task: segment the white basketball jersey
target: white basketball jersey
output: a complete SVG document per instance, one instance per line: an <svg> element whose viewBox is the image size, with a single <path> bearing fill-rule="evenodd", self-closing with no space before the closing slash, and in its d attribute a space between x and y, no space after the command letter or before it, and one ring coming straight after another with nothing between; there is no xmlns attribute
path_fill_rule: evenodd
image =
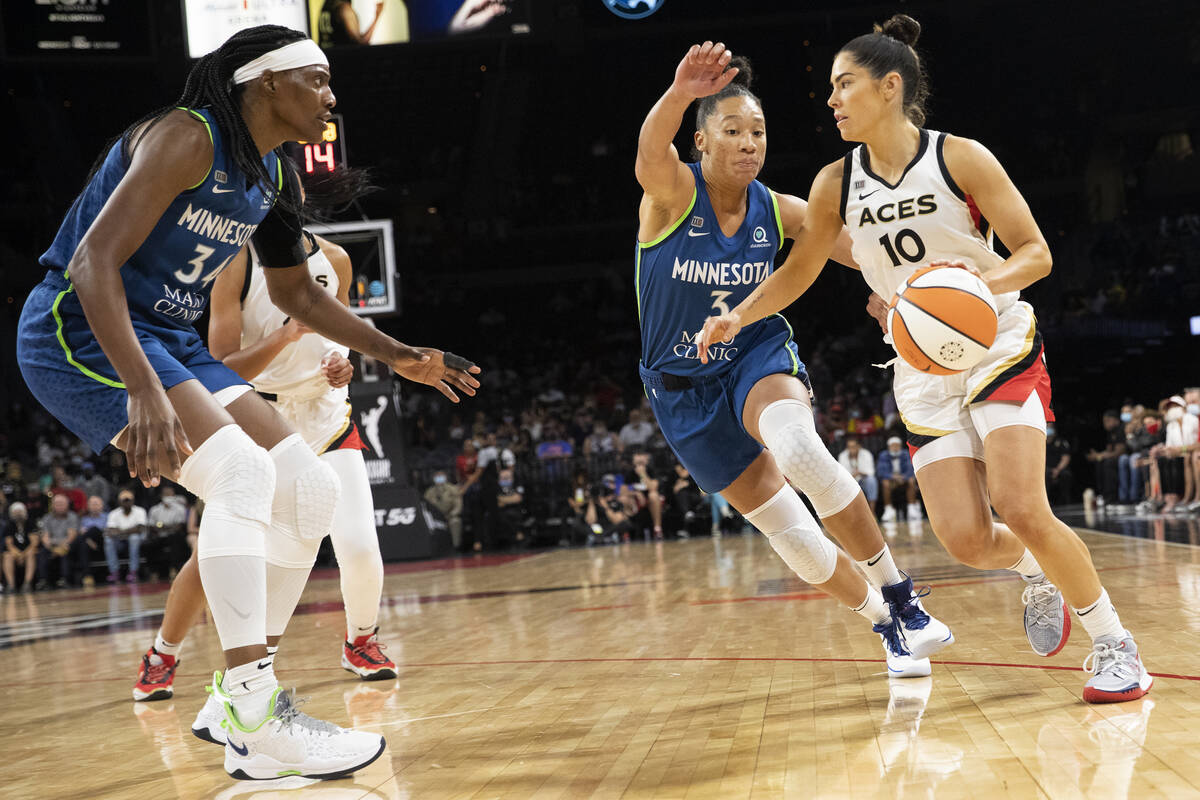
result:
<svg viewBox="0 0 1200 800"><path fill-rule="evenodd" d="M289 343L252 382L257 391L302 397L315 397L332 390L320 371L321 361L328 352L335 351L347 356L350 349L335 343L316 333L308 333L296 341ZM287 314L272 305L263 273L251 248L251 259L247 266L249 279L242 303L242 325L241 348L249 347L282 327L288 319ZM335 297L339 287L337 274L324 252L318 251L307 259L308 268L314 279Z"/></svg>
<svg viewBox="0 0 1200 800"><path fill-rule="evenodd" d="M956 260L975 266L984 275L1004 261L991 247L992 231L971 198L960 189L946 170L943 152L946 134L921 129L918 151L895 185L886 182L872 171L866 146L861 144L845 155L840 212L852 239L852 254L870 288L888 302L900 284L921 267L935 260ZM998 312L1004 312L1018 300L1019 291L995 296Z"/></svg>

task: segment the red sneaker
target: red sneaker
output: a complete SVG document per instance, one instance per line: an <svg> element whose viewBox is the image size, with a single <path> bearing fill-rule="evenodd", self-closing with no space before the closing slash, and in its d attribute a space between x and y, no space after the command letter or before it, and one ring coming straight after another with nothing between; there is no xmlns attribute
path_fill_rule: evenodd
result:
<svg viewBox="0 0 1200 800"><path fill-rule="evenodd" d="M178 661L176 657L160 654L152 646L143 657L137 681L133 689L133 697L135 701L147 701L168 699L173 696L173 681Z"/></svg>
<svg viewBox="0 0 1200 800"><path fill-rule="evenodd" d="M396 665L382 651L383 646L378 642L376 636L378 627L371 635L358 637L353 641L345 640L342 657L342 667L368 681L393 679L397 677Z"/></svg>

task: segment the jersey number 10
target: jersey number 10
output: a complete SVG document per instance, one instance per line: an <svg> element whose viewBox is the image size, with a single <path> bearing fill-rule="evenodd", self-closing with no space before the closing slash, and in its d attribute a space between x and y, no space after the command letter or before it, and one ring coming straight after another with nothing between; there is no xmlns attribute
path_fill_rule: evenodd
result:
<svg viewBox="0 0 1200 800"><path fill-rule="evenodd" d="M891 241L887 235L880 237L879 241L889 257L894 267L900 267L902 258L909 263L920 263L926 255L926 250L925 246L917 234L912 229L901 229Z"/></svg>

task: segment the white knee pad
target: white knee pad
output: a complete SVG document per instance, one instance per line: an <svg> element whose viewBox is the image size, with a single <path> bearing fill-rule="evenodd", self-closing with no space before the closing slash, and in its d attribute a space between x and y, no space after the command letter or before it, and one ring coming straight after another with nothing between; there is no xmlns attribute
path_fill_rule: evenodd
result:
<svg viewBox="0 0 1200 800"><path fill-rule="evenodd" d="M817 434L811 409L800 400L784 399L773 402L764 409L759 418L759 430L764 442L788 480L808 497L819 517L824 518L842 511L861 491L856 481L835 459Z"/></svg>
<svg viewBox="0 0 1200 800"><path fill-rule="evenodd" d="M274 494L276 473L275 466L265 450L259 446L237 425L229 424L215 432L185 460L182 466L179 483L205 501L204 526L197 543L197 554L199 559L232 555L248 555L262 557L264 553L263 531L271 519L271 498Z"/></svg>
<svg viewBox="0 0 1200 800"><path fill-rule="evenodd" d="M319 540L328 534L334 518L335 507L340 493L340 482L332 468L317 457L299 434L291 434L271 449L269 454L275 466L276 482L271 513L271 526L297 538Z"/></svg>
<svg viewBox="0 0 1200 800"><path fill-rule="evenodd" d="M803 502L790 486L785 485L769 500L758 508L746 515L746 519L766 536L774 550L800 578L812 585L823 584L833 576L837 563L837 549L825 535Z"/></svg>

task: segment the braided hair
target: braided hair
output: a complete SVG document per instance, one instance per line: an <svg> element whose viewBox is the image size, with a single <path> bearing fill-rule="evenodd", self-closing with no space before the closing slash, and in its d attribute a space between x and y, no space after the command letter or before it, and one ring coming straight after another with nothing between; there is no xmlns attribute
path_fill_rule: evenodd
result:
<svg viewBox="0 0 1200 800"><path fill-rule="evenodd" d="M133 147L157 124L176 108L207 108L212 115L239 169L255 184L266 190L273 190L275 179L268 173L240 110L240 100L247 84L233 84L234 70L265 54L287 44L307 38L305 34L286 27L274 25L262 25L238 31L216 49L199 59L189 72L183 92L174 103L146 114L126 128L120 136L123 158L128 162ZM99 171L109 150L117 140L113 139L102 151L89 172L88 181ZM298 211L284 192L276 201L289 211ZM290 164L281 146L274 151L285 165ZM148 122L145 128L135 137L139 127Z"/></svg>

